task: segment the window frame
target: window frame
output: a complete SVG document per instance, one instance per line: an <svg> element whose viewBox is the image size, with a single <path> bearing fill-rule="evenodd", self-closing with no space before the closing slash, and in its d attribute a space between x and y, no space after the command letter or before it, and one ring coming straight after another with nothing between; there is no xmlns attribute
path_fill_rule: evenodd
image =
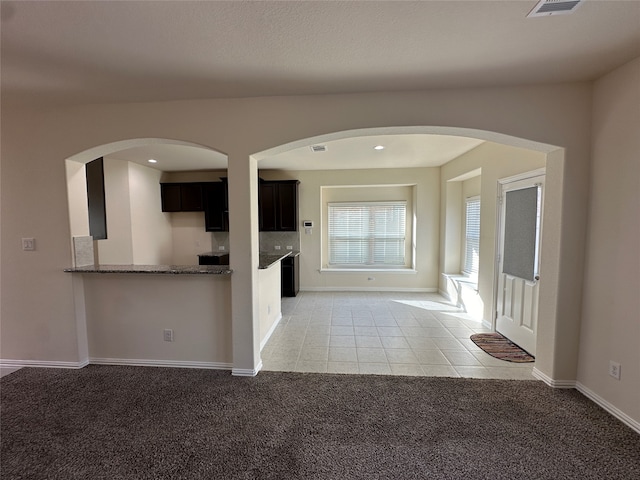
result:
<svg viewBox="0 0 640 480"><path fill-rule="evenodd" d="M408 229L407 220L408 202L404 200L391 200L387 201L345 201L327 202L327 269L335 271L360 270L405 270L411 268L407 263L412 255L408 252L407 241ZM375 228L370 225L366 232L366 235L374 234L374 236L367 236L366 246L368 262L336 262L336 258L331 256L335 253L335 238L332 216L335 212L334 208L344 207L349 208L362 208L366 210L372 210L376 207L385 206L395 208L402 207L402 217L400 221L403 233L393 232L391 239L395 239L402 247L402 261L390 263L375 261L375 249L390 239L381 235L375 236ZM375 222L375 217L369 215L367 218L371 219Z"/></svg>
<svg viewBox="0 0 640 480"><path fill-rule="evenodd" d="M477 277L479 270L479 259L481 220L481 197L478 195L465 198L464 233L464 255L461 264L461 273L470 277ZM472 238L476 238L477 264L474 265L473 258L469 259L469 241L470 237L468 232L469 228L470 209L470 205L477 205L477 214L475 218L474 224L477 225L477 235Z"/></svg>

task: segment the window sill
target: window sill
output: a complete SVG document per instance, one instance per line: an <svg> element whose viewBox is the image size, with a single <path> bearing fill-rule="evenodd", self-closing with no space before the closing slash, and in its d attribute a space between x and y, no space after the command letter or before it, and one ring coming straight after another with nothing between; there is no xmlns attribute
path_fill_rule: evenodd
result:
<svg viewBox="0 0 640 480"><path fill-rule="evenodd" d="M323 273L373 273L371 272L380 273L403 274L418 274L417 270L409 268L377 268L322 268L318 271L322 274Z"/></svg>

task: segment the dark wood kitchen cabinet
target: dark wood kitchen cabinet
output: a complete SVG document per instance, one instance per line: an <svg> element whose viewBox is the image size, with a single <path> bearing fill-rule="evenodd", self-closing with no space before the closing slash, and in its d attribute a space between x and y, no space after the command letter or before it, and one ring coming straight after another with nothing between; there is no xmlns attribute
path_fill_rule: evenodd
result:
<svg viewBox="0 0 640 480"><path fill-rule="evenodd" d="M199 182L193 182L189 183L161 183L161 190L162 212L184 212L203 211L204 207L203 184Z"/></svg>
<svg viewBox="0 0 640 480"><path fill-rule="evenodd" d="M203 184L205 221L205 230L209 232L218 231L229 231L228 204L228 187L227 182L208 182Z"/></svg>
<svg viewBox="0 0 640 480"><path fill-rule="evenodd" d="M295 297L299 291L299 264L298 255L291 255L281 260L281 296L286 297Z"/></svg>
<svg viewBox="0 0 640 480"><path fill-rule="evenodd" d="M259 186L259 217L260 231L297 231L298 221L298 180L270 181L261 180Z"/></svg>

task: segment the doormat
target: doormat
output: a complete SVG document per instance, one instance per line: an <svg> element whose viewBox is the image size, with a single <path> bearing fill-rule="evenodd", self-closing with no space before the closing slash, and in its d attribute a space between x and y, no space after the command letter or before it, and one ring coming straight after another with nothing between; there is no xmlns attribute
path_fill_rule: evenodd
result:
<svg viewBox="0 0 640 480"><path fill-rule="evenodd" d="M490 355L501 360L518 363L527 363L534 362L535 358L505 337L498 333L482 333L471 335L470 338L477 346Z"/></svg>

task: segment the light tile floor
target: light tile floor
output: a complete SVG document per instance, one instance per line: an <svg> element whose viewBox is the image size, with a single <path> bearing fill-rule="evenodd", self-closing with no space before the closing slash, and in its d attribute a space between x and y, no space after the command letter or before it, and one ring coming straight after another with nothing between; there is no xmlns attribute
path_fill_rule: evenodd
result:
<svg viewBox="0 0 640 480"><path fill-rule="evenodd" d="M463 377L505 379L535 379L532 375L533 363L520 364L499 360L483 352L468 338L474 333L491 331L437 294L428 293L360 292L301 292L296 298L282 298L282 319L262 351L263 370L328 373Z"/></svg>

